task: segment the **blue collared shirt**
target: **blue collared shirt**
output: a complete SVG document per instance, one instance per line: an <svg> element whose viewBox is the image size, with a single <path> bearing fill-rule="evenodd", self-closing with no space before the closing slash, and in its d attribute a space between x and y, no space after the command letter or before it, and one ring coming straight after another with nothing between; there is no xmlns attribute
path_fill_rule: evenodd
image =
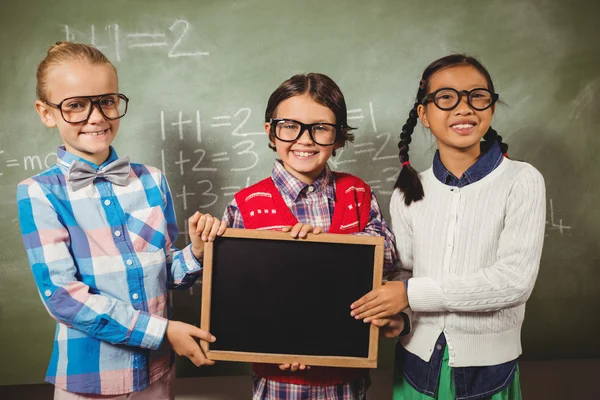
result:
<svg viewBox="0 0 600 400"><path fill-rule="evenodd" d="M180 251L173 246L178 234L171 194L164 176L159 170L142 164L132 163L125 187L117 185L101 177L80 190L73 191L69 184L70 165L76 161L87 163L97 170L118 159L112 147L108 160L98 166L59 147L57 164L45 171L20 183L17 190L19 217L25 247L39 293L47 310L57 323L53 350L46 377L47 381L64 390L77 393L115 395L141 391L168 372L173 359L169 340L164 340L168 315L168 288L184 288L192 284L202 270L189 245Z"/></svg>
<svg viewBox="0 0 600 400"><path fill-rule="evenodd" d="M499 365L479 367L460 367L452 368L456 391L457 399L472 400L488 398L494 394L502 391L512 383L516 371L517 359ZM431 359L427 362L398 346L396 359L401 363L404 374L411 386L421 393L434 396L438 386L446 342L446 337L442 333L437 341ZM459 179L446 169L440 158L439 151L436 151L433 162L433 173L440 182L450 186L463 187L481 180L499 166L503 160L503 154L498 143L494 142L491 146L484 142L481 146L482 154L478 159Z"/></svg>

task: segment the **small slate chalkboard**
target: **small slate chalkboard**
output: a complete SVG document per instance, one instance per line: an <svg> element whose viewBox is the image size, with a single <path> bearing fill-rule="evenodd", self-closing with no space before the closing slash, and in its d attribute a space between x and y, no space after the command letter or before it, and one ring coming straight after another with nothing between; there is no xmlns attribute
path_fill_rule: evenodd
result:
<svg viewBox="0 0 600 400"><path fill-rule="evenodd" d="M204 260L201 328L214 334L218 340L214 343L201 342L209 359L216 360L274 363L299 363L311 365L362 368L377 368L378 328L350 317L350 304L371 290L380 286L382 279L384 241L382 237L332 234L308 235L307 239L293 239L287 232L229 229L223 235L205 246Z"/></svg>

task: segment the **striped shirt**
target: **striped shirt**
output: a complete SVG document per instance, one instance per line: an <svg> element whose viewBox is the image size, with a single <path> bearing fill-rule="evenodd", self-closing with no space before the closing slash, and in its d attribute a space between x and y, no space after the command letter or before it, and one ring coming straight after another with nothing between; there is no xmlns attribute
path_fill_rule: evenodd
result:
<svg viewBox="0 0 600 400"><path fill-rule="evenodd" d="M141 391L169 371L173 358L169 343L164 338L168 315L167 289L190 286L201 269L189 246L180 251L172 247L178 234L172 199L165 177L158 169L140 164L132 164L126 186L118 186L98 176L92 184L74 192L67 183L70 166L76 160L89 163L95 170L117 160L116 152L111 147L110 156L100 167L69 153L60 146L56 165L18 185L17 196L20 223L25 246L36 284L44 305L57 323L53 351L45 380L67 391L92 394L115 395Z"/></svg>

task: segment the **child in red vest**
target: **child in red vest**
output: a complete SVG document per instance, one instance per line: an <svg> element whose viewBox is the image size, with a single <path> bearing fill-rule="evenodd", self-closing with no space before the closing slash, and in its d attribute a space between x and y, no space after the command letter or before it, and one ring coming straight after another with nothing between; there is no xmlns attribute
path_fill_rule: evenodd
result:
<svg viewBox="0 0 600 400"><path fill-rule="evenodd" d="M324 232L345 234L380 235L385 237L385 270L390 271L395 261L394 238L382 216L376 199L369 186L359 178L345 173L332 172L327 165L329 158L348 141L353 141L354 137L347 123L347 110L343 95L335 82L325 75L312 73L294 76L281 84L269 99L265 115L265 130L269 137L269 147L276 151L280 159L275 162L271 176L237 193L234 200L229 204L223 218L228 227L239 228L279 230L290 233L294 237L304 238L310 232L316 234ZM252 367L254 373L253 400L317 399L364 400L370 383L368 369L311 367L296 363L279 365L254 363Z"/></svg>

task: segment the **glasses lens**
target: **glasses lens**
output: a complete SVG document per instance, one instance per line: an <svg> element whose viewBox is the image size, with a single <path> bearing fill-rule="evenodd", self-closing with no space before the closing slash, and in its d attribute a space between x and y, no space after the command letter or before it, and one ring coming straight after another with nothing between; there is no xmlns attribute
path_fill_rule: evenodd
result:
<svg viewBox="0 0 600 400"><path fill-rule="evenodd" d="M127 107L127 102L122 95L114 94L108 94L110 95L100 96L99 103L105 116L111 119L116 119L121 117L125 114Z"/></svg>
<svg viewBox="0 0 600 400"><path fill-rule="evenodd" d="M313 126L311 132L314 140L316 144L323 145L330 145L335 142L336 134L336 130L335 126L328 125L322 124L324 125L317 125Z"/></svg>
<svg viewBox="0 0 600 400"><path fill-rule="evenodd" d="M480 110L486 109L491 105L492 101L492 96L490 92L482 89L483 90L476 90L470 93L469 101L473 108Z"/></svg>
<svg viewBox="0 0 600 400"><path fill-rule="evenodd" d="M442 90L438 92L435 96L434 101L437 106L442 109L450 109L454 107L458 104L458 94L455 90L445 89L447 90Z"/></svg>
<svg viewBox="0 0 600 400"><path fill-rule="evenodd" d="M284 141L294 141L300 132L301 126L300 124L294 121L288 120L277 121L275 128L275 133L277 138Z"/></svg>
<svg viewBox="0 0 600 400"><path fill-rule="evenodd" d="M76 98L71 98L64 101L61 106L61 111L64 119L68 122L80 122L86 120L88 116L91 105L91 101L87 98L83 97L74 97Z"/></svg>

